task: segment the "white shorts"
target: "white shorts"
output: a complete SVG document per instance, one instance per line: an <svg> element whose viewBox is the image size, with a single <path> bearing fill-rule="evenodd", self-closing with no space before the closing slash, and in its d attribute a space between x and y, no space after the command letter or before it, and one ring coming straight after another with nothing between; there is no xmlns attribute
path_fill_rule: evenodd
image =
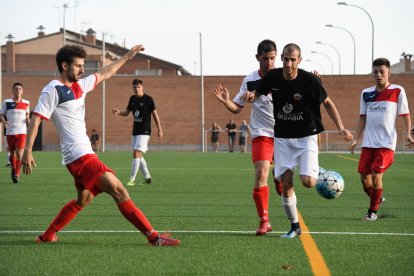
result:
<svg viewBox="0 0 414 276"><path fill-rule="evenodd" d="M316 179L318 178L319 169L318 158L318 148L317 135L310 136L299 138L275 138L274 147L274 172L275 178L279 178L285 171L290 170L294 172L296 166L299 164L300 171L300 175L304 175L312 177Z"/></svg>
<svg viewBox="0 0 414 276"><path fill-rule="evenodd" d="M149 135L133 135L131 145L132 143L132 149L135 150L140 151L143 153L147 152L148 150L148 144L150 137Z"/></svg>

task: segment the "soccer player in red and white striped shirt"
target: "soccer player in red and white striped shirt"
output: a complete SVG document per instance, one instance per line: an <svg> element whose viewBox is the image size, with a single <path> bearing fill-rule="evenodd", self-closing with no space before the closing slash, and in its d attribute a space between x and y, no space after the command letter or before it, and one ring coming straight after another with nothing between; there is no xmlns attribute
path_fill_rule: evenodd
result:
<svg viewBox="0 0 414 276"><path fill-rule="evenodd" d="M373 221L377 220L377 213L380 203L385 199L382 197L383 189L383 184L382 179L385 172L391 165L394 161L394 153L397 141L396 122L397 115L402 118L405 131L405 139L411 149L414 145L414 140L410 134L411 120L409 112L407 99L404 88L389 82L389 76L391 75L389 59L379 58L373 61L373 69L372 73L376 83L376 85L363 90L360 98L360 116L356 126L355 136L350 145L350 151L354 154L354 149L357 144L358 139L364 130L362 148L358 168L362 185L365 192L370 198L370 206L367 213L362 220Z"/></svg>
<svg viewBox="0 0 414 276"><path fill-rule="evenodd" d="M27 126L29 122L29 115L30 111L29 108L30 102L22 98L23 92L23 86L20 82L15 82L12 89L13 97L5 100L4 101L0 110L0 119L3 123L6 129L7 144L10 152L9 160L11 165L11 176L13 183L18 183L20 172L20 165L25 145L27 129Z"/></svg>
<svg viewBox="0 0 414 276"><path fill-rule="evenodd" d="M121 214L143 234L145 235L150 244L158 246L177 246L181 240L173 239L167 234L160 234L154 229L141 210L135 206L128 192L112 170L101 161L92 149L86 130L85 117L85 98L98 84L107 79L117 72L119 68L138 53L144 50L143 45L136 45L127 53L111 64L92 75L82 78L80 77L84 72L84 60L88 56L82 47L75 45L66 45L60 49L56 55L56 61L60 74L60 79L52 81L44 87L33 114L27 137L27 141L22 160L24 174L31 174L35 162L32 153L33 144L41 121L52 119L58 132L63 156L63 162L74 178L77 194L77 198L68 202L60 211L43 234L40 235L34 240L39 243L59 241L56 234L73 220L82 209L91 203L95 196L103 192L112 196Z"/></svg>

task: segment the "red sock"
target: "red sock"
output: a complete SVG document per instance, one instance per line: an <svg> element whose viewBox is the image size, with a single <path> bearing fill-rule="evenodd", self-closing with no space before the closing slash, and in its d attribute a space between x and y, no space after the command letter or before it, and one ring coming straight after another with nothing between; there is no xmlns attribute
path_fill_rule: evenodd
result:
<svg viewBox="0 0 414 276"><path fill-rule="evenodd" d="M384 189L372 189L370 200L370 208L368 208L372 211L377 211L379 209L379 205L380 203L383 190Z"/></svg>
<svg viewBox="0 0 414 276"><path fill-rule="evenodd" d="M254 199L258 215L262 223L263 222L267 222L269 221L268 214L268 205L269 191L269 187L267 186L263 186L258 188L254 188L253 193L253 199Z"/></svg>
<svg viewBox="0 0 414 276"><path fill-rule="evenodd" d="M15 159L13 154L11 154L9 160L11 164L11 167L14 172L15 175L16 172L16 157Z"/></svg>
<svg viewBox="0 0 414 276"><path fill-rule="evenodd" d="M46 230L42 235L43 239L48 241L52 240L54 234L59 231L72 221L76 216L83 208L79 205L77 204L75 200L71 200L73 201L68 202L60 211Z"/></svg>
<svg viewBox="0 0 414 276"><path fill-rule="evenodd" d="M19 176L20 174L20 169L21 161L17 159L16 160L15 165L16 163L15 170L15 174Z"/></svg>
<svg viewBox="0 0 414 276"><path fill-rule="evenodd" d="M364 192L369 196L367 197L371 197L372 185L371 187L367 187L363 186Z"/></svg>
<svg viewBox="0 0 414 276"><path fill-rule="evenodd" d="M141 211L141 210L137 208L132 200L131 199L124 202L118 203L118 207L123 216L130 222L142 233L146 236L148 240L152 240L156 238L158 235L157 231L155 231L146 217Z"/></svg>

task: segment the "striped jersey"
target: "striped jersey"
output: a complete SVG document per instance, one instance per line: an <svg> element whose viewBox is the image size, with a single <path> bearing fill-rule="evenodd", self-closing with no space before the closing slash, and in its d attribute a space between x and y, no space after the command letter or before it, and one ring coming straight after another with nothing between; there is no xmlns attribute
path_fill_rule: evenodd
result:
<svg viewBox="0 0 414 276"><path fill-rule="evenodd" d="M10 135L25 134L27 133L27 129L26 120L27 116L30 112L30 104L28 100L23 99L19 102L15 102L14 98L5 99L0 110L0 114L7 117L8 126L6 130L6 135Z"/></svg>
<svg viewBox="0 0 414 276"><path fill-rule="evenodd" d="M252 138L260 136L270 137L273 138L274 136L274 124L275 122L273 114L273 105L271 93L265 95L261 95L257 100L253 102L250 120L250 126ZM241 107L245 107L245 102L241 98L247 91L251 91L255 90L258 84L261 80L261 76L257 70L248 75L244 78L238 94L234 97L233 102Z"/></svg>
<svg viewBox="0 0 414 276"><path fill-rule="evenodd" d="M94 154L89 138L86 131L85 116L85 100L87 93L91 91L95 88L97 79L96 74L81 79L77 82L74 82L70 88L58 80L54 80L45 86L39 98L38 103L33 113L45 120L52 119L58 132L63 156L63 164L69 164L87 154Z"/></svg>
<svg viewBox="0 0 414 276"><path fill-rule="evenodd" d="M397 139L396 127L396 123L395 123L397 116L405 116L409 115L409 109L406 94L404 88L398 85L391 84L387 88L380 92L377 91L375 86L363 90L360 99L360 116L366 116L366 122L363 137L362 147L377 148L387 148L395 151Z"/></svg>

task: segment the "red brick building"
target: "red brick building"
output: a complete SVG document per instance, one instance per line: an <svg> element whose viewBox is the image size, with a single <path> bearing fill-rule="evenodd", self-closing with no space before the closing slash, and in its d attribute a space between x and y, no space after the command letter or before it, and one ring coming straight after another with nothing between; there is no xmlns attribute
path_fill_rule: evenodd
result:
<svg viewBox="0 0 414 276"><path fill-rule="evenodd" d="M239 125L243 119L249 121L251 108L248 104L245 110L238 115L233 115L217 102L213 94L214 88L219 82L225 85L233 96L239 89L243 76L212 76L204 77L204 127L202 126L201 89L201 77L192 76L180 66L145 55L139 54L136 59L129 62L117 75L105 82L105 111L103 115L103 85L99 85L86 99L87 111L86 118L89 136L93 128L97 129L99 134L103 136L103 116L105 116L105 138L106 150L130 150L130 138L132 127L132 117L113 116L111 111L114 107L124 109L132 92L131 81L138 75L144 82L144 91L154 98L164 131L164 139L159 141L154 133L150 141L150 150L177 150L200 151L202 147L203 128L208 131L213 121L217 121L223 128L231 117ZM2 46L2 62L3 78L2 83L3 99L10 96L13 82L18 81L24 84L25 98L31 101L31 110L35 107L40 92L45 84L57 76L54 58L56 52L63 44L63 33L49 34L50 43L42 42L43 36L27 41L27 49L20 48L21 42L14 43L14 51L9 44ZM339 76L322 76L322 80L329 95L335 103L347 128L354 129L359 113L359 97L362 89L374 85L371 75L341 75ZM96 62L94 66L100 67L102 54L101 41L88 42L85 37L78 41L72 37L80 34L68 32L68 43L78 43L85 47L90 57L89 61ZM42 150L59 150L59 140L52 122L44 122L42 130ZM414 75L410 74L391 75L391 82L402 85L406 89L410 110L414 113ZM348 146L336 133L322 134L322 151L328 145L330 150L346 150ZM128 50L116 45L107 46L106 61L111 62ZM322 107L323 118L326 130L336 130ZM227 150L226 133L221 133L220 138L221 147ZM9 49L15 53L14 64L10 62ZM402 120L398 121L399 138L402 132ZM403 141L398 140L398 150L403 149ZM204 134L204 141L209 144L209 135ZM157 69L161 69L161 76L155 73Z"/></svg>

